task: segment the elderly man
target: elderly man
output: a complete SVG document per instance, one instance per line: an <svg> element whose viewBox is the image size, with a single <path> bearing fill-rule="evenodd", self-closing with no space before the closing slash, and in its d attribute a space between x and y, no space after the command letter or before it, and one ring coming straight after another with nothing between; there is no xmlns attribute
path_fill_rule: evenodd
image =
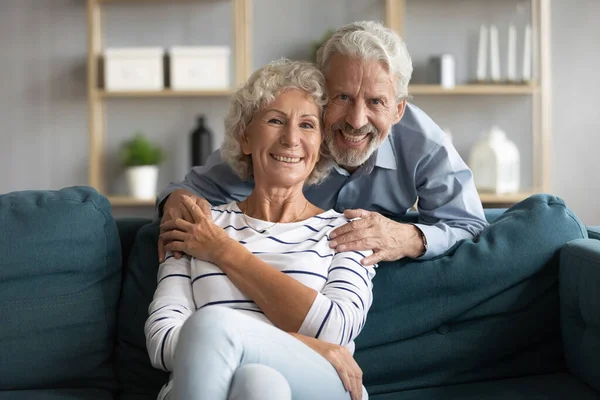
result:
<svg viewBox="0 0 600 400"><path fill-rule="evenodd" d="M373 254L362 262L366 265L405 258L430 258L441 254L459 240L471 238L486 226L482 205L474 185L472 173L439 127L421 110L407 102L409 81L412 73L412 62L402 38L378 22L364 21L343 26L319 49L317 62L326 79L329 98L324 117L325 144L335 162L334 170L323 184L304 188L307 199L321 208L343 211L348 219L361 218L332 231L330 245L340 251L373 250ZM241 180L220 157L218 150L211 155L205 166L193 168L181 183L170 185L158 198L163 221L179 218L191 220L182 203L181 194L194 195L198 204L205 208L205 199L214 205L245 199L252 190L253 182ZM385 216L403 216L416 202L419 210L419 223L413 225L395 222ZM159 257L164 258L163 243L159 243Z"/></svg>

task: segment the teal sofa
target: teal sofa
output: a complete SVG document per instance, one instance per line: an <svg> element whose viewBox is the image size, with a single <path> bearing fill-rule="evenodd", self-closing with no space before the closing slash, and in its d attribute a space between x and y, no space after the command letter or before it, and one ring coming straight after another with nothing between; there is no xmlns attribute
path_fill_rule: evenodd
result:
<svg viewBox="0 0 600 400"><path fill-rule="evenodd" d="M492 224L478 237L455 245L447 253L432 260L382 263L374 281L375 299L364 330L357 340L356 358L363 369L371 400L473 399L600 399L600 232L584 226L559 198L538 194L508 210L489 210L485 213ZM76 187L55 191L27 191L0 195L0 400L118 399L153 400L168 375L151 367L146 353L143 326L156 283L158 224L148 219L113 219L109 202L90 187ZM410 221L417 217L412 213L401 220Z"/></svg>

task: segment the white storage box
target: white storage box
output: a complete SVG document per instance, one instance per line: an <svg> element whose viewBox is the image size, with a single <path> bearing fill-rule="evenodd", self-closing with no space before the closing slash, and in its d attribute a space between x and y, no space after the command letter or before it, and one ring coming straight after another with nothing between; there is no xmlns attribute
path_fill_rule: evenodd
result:
<svg viewBox="0 0 600 400"><path fill-rule="evenodd" d="M207 90L230 89L230 75L229 66L230 48L222 46L207 46L205 47L174 47L170 49L170 85L173 90Z"/></svg>
<svg viewBox="0 0 600 400"><path fill-rule="evenodd" d="M157 47L149 47L145 48L110 48L105 50L104 57L105 61L104 70L104 86L107 91L156 91L164 89L164 74L163 63L164 49Z"/></svg>

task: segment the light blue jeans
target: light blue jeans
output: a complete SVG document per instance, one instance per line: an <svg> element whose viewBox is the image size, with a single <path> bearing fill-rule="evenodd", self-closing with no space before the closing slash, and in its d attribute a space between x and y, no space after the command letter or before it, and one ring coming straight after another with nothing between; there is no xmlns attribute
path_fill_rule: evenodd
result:
<svg viewBox="0 0 600 400"><path fill-rule="evenodd" d="M298 400L350 400L350 394L346 392L336 370L327 360L297 339L277 328L232 309L218 306L211 306L195 312L185 323L181 330L176 350L173 374L173 387L168 400L275 400ZM363 386L363 399L367 400L368 396Z"/></svg>

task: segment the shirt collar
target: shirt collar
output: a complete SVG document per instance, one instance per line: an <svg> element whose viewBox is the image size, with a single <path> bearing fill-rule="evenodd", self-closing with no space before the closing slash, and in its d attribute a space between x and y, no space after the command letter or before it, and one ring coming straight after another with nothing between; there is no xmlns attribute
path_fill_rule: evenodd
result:
<svg viewBox="0 0 600 400"><path fill-rule="evenodd" d="M376 157L375 166L382 168L393 170L397 169L396 155L391 142L391 136L393 132L390 133L379 147L376 153Z"/></svg>

